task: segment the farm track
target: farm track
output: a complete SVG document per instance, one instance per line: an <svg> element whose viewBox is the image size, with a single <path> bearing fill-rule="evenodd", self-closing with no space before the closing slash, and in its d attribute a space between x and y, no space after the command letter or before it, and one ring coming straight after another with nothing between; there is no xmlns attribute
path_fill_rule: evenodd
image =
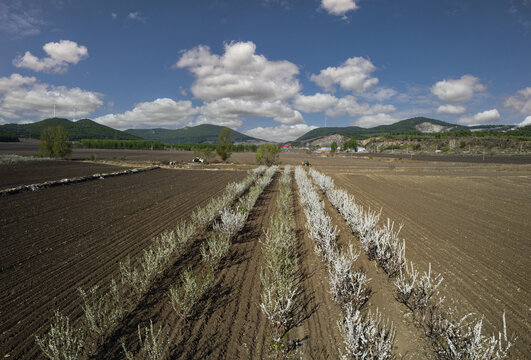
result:
<svg viewBox="0 0 531 360"><path fill-rule="evenodd" d="M45 160L39 160L37 161L28 161L7 165L0 165L0 189L3 189L20 185L30 184L76 176L86 176L98 173L120 171L125 168L117 166L102 164L87 163L75 161Z"/></svg>
<svg viewBox="0 0 531 360"><path fill-rule="evenodd" d="M222 192L227 182L241 179L244 174L236 172L161 171L144 173L66 187L51 188L35 193L25 193L1 199L2 207L12 210L2 217L2 239L4 250L0 258L2 270L0 274L1 285L0 308L2 341L0 352L16 358L34 358L38 350L34 343L34 334L47 326L54 310L58 307L75 321L81 317L80 300L76 289L80 286L84 288L106 282L116 273L119 261L128 256L134 258L149 244L152 237L173 226L178 219L188 217L195 206L204 203L211 197Z"/></svg>
<svg viewBox="0 0 531 360"><path fill-rule="evenodd" d="M427 269L427 264L431 261L433 271L442 273L447 287L442 292L449 299L453 299L462 314L472 312L480 317L485 316L485 331L489 334L502 329L501 313L506 312L509 333L515 333L519 338L513 351L513 358L527 359L531 345L529 314L530 300L529 259L531 255L531 245L529 241L530 226L527 219L531 211L531 192L529 186L529 177L509 175L492 177L488 176L425 176L381 174L350 175L329 172L339 186L344 188L356 197L357 201L374 209L383 208L382 219L388 217L405 225L401 234L406 240L406 257L417 265L422 271Z"/></svg>

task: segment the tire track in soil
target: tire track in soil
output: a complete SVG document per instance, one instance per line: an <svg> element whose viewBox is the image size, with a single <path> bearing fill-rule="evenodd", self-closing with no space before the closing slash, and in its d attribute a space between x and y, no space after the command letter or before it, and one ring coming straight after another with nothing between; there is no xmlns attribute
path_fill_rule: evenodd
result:
<svg viewBox="0 0 531 360"><path fill-rule="evenodd" d="M363 311L370 311L374 314L378 308L383 320L389 319L393 324L396 332L394 344L392 352L398 359L434 359L430 344L423 331L415 326L409 310L406 306L395 300L394 293L394 279L390 280L385 272L377 265L376 261L371 261L366 254L361 243L356 235L354 235L344 218L330 202L325 194L318 190L318 192L325 205L325 209L332 219L332 224L337 227L339 231L338 242L338 247L345 251L352 244L355 251L360 254L354 265L356 269L363 269L370 280L369 283L372 293L366 305L364 306Z"/></svg>
<svg viewBox="0 0 531 360"><path fill-rule="evenodd" d="M328 272L320 257L314 253L314 242L310 237L305 226L307 220L303 209L299 201L298 187L293 179L294 214L296 239L298 247L299 267L301 274L301 297L303 306L302 319L293 331L298 342L305 359L335 359L340 358L340 351L343 347L343 341L337 323L341 318L341 311L339 307L333 300L329 292Z"/></svg>
<svg viewBox="0 0 531 360"><path fill-rule="evenodd" d="M54 309L59 308L75 323L82 317L77 290L78 286L86 288L97 283L104 283L109 280L117 269L119 261L129 255L134 259L151 241L151 236L156 235L173 223L177 218L189 215L192 208L189 204L197 204L222 191L224 186L210 187L206 193L201 186L206 182L196 178L193 182L191 196L184 196L179 190L185 183L178 182L175 189L170 190L168 180L181 176L174 172L169 172L162 176L151 177L152 181L147 184L153 191L147 191L142 188L147 185L138 174L124 182L134 186L123 189L130 194L130 190L143 195L132 204L129 216L121 217L122 206L103 223L87 227L87 219L83 216L77 217L72 215L83 213L83 206L74 200L68 210L72 212L69 219L71 229L76 229L78 224L86 228L86 236L80 235L78 239L74 231L67 232L59 243L63 245L56 248L50 253L45 253L27 263L0 273L2 280L2 303L0 310L2 317L2 353L19 358L34 358L39 351L34 342L33 334L43 331L48 325ZM113 196L113 186L123 184L123 179L114 178L114 182L103 183L103 199L95 200L103 217L116 199L116 194ZM47 193L29 193L20 195L34 196L53 195L56 191L65 192L66 187L47 189L55 191ZM239 178L237 174L230 176L219 174L220 186L229 178ZM123 225L106 230L109 221L117 221ZM78 191L91 187L88 183L80 186ZM204 179L208 182L214 174L208 174ZM55 233L51 238L62 238Z"/></svg>

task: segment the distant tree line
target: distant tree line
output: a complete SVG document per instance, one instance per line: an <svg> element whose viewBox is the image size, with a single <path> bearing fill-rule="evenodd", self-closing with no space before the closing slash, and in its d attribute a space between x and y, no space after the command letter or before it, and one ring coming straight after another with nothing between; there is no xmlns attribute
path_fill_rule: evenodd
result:
<svg viewBox="0 0 531 360"><path fill-rule="evenodd" d="M167 147L164 143L156 141L142 140L124 140L102 139L83 139L78 142L80 147L84 148L99 149L131 149L154 150L163 150Z"/></svg>
<svg viewBox="0 0 531 360"><path fill-rule="evenodd" d="M191 143L189 144L167 144L166 147L177 150L191 151L207 149L214 151L216 150L217 146L216 144L195 144ZM231 152L256 152L258 148L258 145L240 144L231 144Z"/></svg>

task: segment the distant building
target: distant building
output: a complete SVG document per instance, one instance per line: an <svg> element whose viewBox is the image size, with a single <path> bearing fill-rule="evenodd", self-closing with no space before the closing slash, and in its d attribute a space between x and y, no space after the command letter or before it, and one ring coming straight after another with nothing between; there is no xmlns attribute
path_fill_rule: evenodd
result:
<svg viewBox="0 0 531 360"><path fill-rule="evenodd" d="M366 148L359 146L356 148L356 152L365 152L367 151Z"/></svg>

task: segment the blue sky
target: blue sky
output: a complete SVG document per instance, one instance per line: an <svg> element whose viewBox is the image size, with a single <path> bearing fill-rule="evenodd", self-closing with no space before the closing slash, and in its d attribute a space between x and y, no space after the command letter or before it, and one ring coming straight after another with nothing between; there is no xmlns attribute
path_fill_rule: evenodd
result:
<svg viewBox="0 0 531 360"><path fill-rule="evenodd" d="M206 123L225 125L254 136L277 141L291 140L317 126L373 126L391 123L414 116L425 116L461 124L531 124L531 0L429 0L353 0L125 1L82 1L66 0L44 1L0 1L0 123L20 123L40 120L52 116L55 103L57 115L68 119L86 117L119 129L164 127L175 128Z"/></svg>

